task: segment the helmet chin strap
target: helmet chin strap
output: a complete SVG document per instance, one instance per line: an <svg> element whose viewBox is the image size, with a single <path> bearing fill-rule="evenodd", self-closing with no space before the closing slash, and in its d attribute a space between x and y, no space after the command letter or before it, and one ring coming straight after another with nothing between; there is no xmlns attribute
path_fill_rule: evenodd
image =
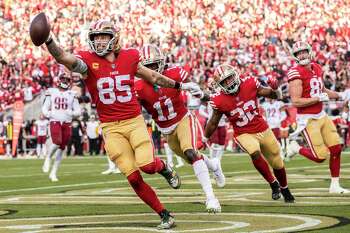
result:
<svg viewBox="0 0 350 233"><path fill-rule="evenodd" d="M60 83L59 86L60 88L64 89L68 89L69 85L64 83Z"/></svg>

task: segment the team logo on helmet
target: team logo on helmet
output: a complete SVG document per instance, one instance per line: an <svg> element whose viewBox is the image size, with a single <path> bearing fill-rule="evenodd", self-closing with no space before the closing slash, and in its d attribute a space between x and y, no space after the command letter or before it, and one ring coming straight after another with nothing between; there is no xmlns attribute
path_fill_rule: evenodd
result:
<svg viewBox="0 0 350 233"><path fill-rule="evenodd" d="M294 43L291 50L291 55L296 62L297 64L304 65L308 65L311 61L313 57L312 50L311 46L307 43L302 41L297 41L299 42ZM303 57L304 58L299 58L298 55L301 51L307 51L307 56Z"/></svg>
<svg viewBox="0 0 350 233"><path fill-rule="evenodd" d="M216 87L221 89L222 90L227 94L233 94L237 92L238 92L240 84L241 84L240 75L238 71L232 66L227 64L222 64L224 65L220 65L215 69L214 76L214 83Z"/></svg>
<svg viewBox="0 0 350 233"><path fill-rule="evenodd" d="M148 45L144 45L142 49L142 65L143 65L157 72L162 73L164 69L165 65L165 57L159 48L155 45L151 44L146 44Z"/></svg>
<svg viewBox="0 0 350 233"><path fill-rule="evenodd" d="M113 51L118 52L121 48L119 43L120 39L120 29L115 27L114 26L111 22L111 21L105 19L101 19L91 24L89 29L88 36L88 42L90 49L94 51L98 56L104 56L109 53ZM98 35L110 35L110 39L107 41L95 41L95 36L97 36Z"/></svg>

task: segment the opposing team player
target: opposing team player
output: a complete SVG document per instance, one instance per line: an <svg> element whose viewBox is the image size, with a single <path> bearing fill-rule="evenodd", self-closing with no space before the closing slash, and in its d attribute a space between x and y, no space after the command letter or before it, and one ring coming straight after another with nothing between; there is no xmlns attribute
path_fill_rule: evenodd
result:
<svg viewBox="0 0 350 233"><path fill-rule="evenodd" d="M349 191L341 187L339 183L340 167L340 158L342 149L340 139L335 126L323 109L323 102L327 102L330 99L345 99L344 93L334 92L324 87L322 67L312 60L312 50L309 44L305 42L299 41L294 44L291 50L291 55L297 64L290 69L288 73L289 91L293 105L297 108L297 130L290 136L293 137L302 133L309 147L309 148L299 146L296 141L292 141L287 149L287 156L290 157L298 153L307 158L317 163L324 162L330 155L329 163L329 167L331 175L331 182L329 190L330 193L349 193Z"/></svg>
<svg viewBox="0 0 350 233"><path fill-rule="evenodd" d="M184 159L188 163L192 165L195 174L207 198L206 205L207 211L216 213L221 211L221 207L217 199L214 194L210 180L208 168L204 160L202 155L197 152L197 123L193 115L187 109L179 90L168 88L163 88L153 84L144 80L139 80L137 83L137 94L141 104L153 118L157 125L159 130L164 134L171 150ZM142 48L143 60L143 65L164 75L177 82L183 82L185 83L189 81L188 73L182 68L178 66L170 67L165 67L165 58L159 48L154 45L146 45Z"/></svg>
<svg viewBox="0 0 350 233"><path fill-rule="evenodd" d="M48 130L49 122L42 113L37 121L35 121L37 136L37 146L36 150L37 156L40 158L44 158L42 157L46 156L47 150L46 145L46 141L48 134Z"/></svg>
<svg viewBox="0 0 350 233"><path fill-rule="evenodd" d="M80 106L78 100L74 91L70 90L71 83L69 74L64 71L59 75L59 82L57 88L49 88L46 92L45 99L42 108L42 112L45 117L49 118L50 124L50 131L52 144L51 144L47 155L46 155L44 163L42 169L44 173L48 173L50 169L51 159L55 153L55 160L53 165L49 176L50 180L54 182L58 181L57 176L57 171L61 162L62 158L63 152L71 137L71 124L73 117L79 116L81 112Z"/></svg>
<svg viewBox="0 0 350 233"><path fill-rule="evenodd" d="M141 114L141 108L136 98L134 86L134 76L136 75L158 85L171 88L186 90L199 90L198 84L176 82L164 76L145 67L140 63L141 57L138 50L130 48L126 49L120 47L120 29L115 27L110 21L101 19L91 24L88 34L89 51L80 51L76 56L64 50L58 46L52 36L48 37L45 43L49 51L56 61L64 65L72 71L82 74L82 78L88 89L93 101L96 105L105 143L106 152L126 177L137 195L161 217L160 229L167 229L174 226L174 218L159 200L155 192L142 178L140 171L150 174L158 173L165 177L169 184L174 188L178 188L180 184L179 178L175 171L166 166L164 162L154 155L151 141L143 118Z"/></svg>
<svg viewBox="0 0 350 233"><path fill-rule="evenodd" d="M211 103L214 110L212 116L205 129L205 136L204 141L208 140L215 130L223 114L225 114L233 127L235 140L240 146L244 150L249 154L255 167L270 185L273 199L279 199L282 192L285 202L294 202L294 198L288 188L286 172L283 161L280 156L280 145L260 113L258 107L258 102L257 97L260 96L274 98L280 97L281 94L275 79L269 79L268 82L272 88L262 87L260 83L256 78L248 76L240 76L238 71L230 65L223 64L218 66L214 73L214 80L220 91L210 97ZM265 159L266 158L273 169L274 177Z"/></svg>

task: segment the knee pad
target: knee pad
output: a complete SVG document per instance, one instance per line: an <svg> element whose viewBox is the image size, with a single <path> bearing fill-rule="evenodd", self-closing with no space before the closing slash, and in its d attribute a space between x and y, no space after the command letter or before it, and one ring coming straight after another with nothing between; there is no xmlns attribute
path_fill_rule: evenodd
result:
<svg viewBox="0 0 350 233"><path fill-rule="evenodd" d="M192 149L189 149L184 152L184 153L186 157L186 158L190 164L192 164L197 161L203 158L201 157L203 156L198 155L196 151Z"/></svg>
<svg viewBox="0 0 350 233"><path fill-rule="evenodd" d="M337 145L336 145L329 147L328 148L330 152L330 155L333 156L340 156L342 149L341 145L339 144Z"/></svg>

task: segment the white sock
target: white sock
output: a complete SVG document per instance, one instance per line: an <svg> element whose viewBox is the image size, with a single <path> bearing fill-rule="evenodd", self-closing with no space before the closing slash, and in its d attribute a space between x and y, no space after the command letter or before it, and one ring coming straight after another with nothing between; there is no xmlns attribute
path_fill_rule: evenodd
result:
<svg viewBox="0 0 350 233"><path fill-rule="evenodd" d="M111 170L115 170L116 168L116 166L114 162L110 160L109 156L107 154L108 165L108 169Z"/></svg>
<svg viewBox="0 0 350 233"><path fill-rule="evenodd" d="M41 153L41 147L42 145L41 144L37 144L36 151L38 157L40 157Z"/></svg>
<svg viewBox="0 0 350 233"><path fill-rule="evenodd" d="M168 144L169 143L164 143L164 147L167 159L167 163L171 165L173 165L173 153Z"/></svg>
<svg viewBox="0 0 350 233"><path fill-rule="evenodd" d="M51 144L50 148L49 149L49 155L48 153L45 157L45 162L43 163L50 164L51 158L58 148L59 146L55 144Z"/></svg>
<svg viewBox="0 0 350 233"><path fill-rule="evenodd" d="M180 156L175 156L177 160L177 164L184 164Z"/></svg>
<svg viewBox="0 0 350 233"><path fill-rule="evenodd" d="M284 150L285 152L286 146L286 139L284 138L281 139L281 144L282 150Z"/></svg>
<svg viewBox="0 0 350 233"><path fill-rule="evenodd" d="M58 168L59 168L60 164L62 159L63 151L62 149L57 149L56 154L55 161L52 168L50 175L51 176L56 176Z"/></svg>
<svg viewBox="0 0 350 233"><path fill-rule="evenodd" d="M212 185L210 179L209 172L207 167L203 160L203 159L199 160L198 160L192 164L194 171L195 175L196 175L198 180L201 185L204 192L206 196L207 200L210 199L215 198L215 196L213 192Z"/></svg>
<svg viewBox="0 0 350 233"><path fill-rule="evenodd" d="M42 144L42 150L41 150L43 157L46 156L47 152L47 149L46 144Z"/></svg>
<svg viewBox="0 0 350 233"><path fill-rule="evenodd" d="M340 186L339 181L339 177L331 177L331 186L335 186L339 187Z"/></svg>
<svg viewBox="0 0 350 233"><path fill-rule="evenodd" d="M211 160L213 159L209 159L206 155L202 154L203 159L207 167L210 171L215 171L217 168L216 164Z"/></svg>
<svg viewBox="0 0 350 233"><path fill-rule="evenodd" d="M212 152L213 158L218 158L220 161L222 156L223 155L224 149L224 147L218 144L213 144L212 146L213 154Z"/></svg>
<svg viewBox="0 0 350 233"><path fill-rule="evenodd" d="M229 140L228 143L227 148L226 146L226 150L231 151L232 153L233 149L233 140Z"/></svg>

